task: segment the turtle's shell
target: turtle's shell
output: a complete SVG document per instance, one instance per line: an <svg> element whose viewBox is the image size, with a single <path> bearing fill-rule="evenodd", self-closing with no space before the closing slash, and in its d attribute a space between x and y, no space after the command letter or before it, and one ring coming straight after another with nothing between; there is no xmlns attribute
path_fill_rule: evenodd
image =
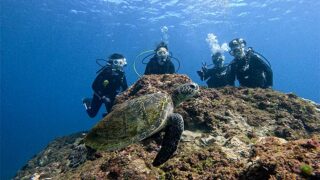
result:
<svg viewBox="0 0 320 180"><path fill-rule="evenodd" d="M172 100L170 96L164 93L155 93L142 96L125 102L121 104L115 106L112 112L99 122L93 128L84 139L85 144L90 147L99 150L114 150L119 149L126 146L144 139L148 137L162 129L166 124L167 117L173 112L173 105Z"/></svg>

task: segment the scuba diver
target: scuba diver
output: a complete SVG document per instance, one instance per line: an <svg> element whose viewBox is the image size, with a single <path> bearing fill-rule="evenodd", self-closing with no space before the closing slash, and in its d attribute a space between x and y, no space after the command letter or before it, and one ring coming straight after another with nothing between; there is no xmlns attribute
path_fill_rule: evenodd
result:
<svg viewBox="0 0 320 180"><path fill-rule="evenodd" d="M231 74L234 82L236 77L239 82L240 86L246 86L244 87L254 88L258 87L263 88L271 88L273 84L273 73L270 65L266 58L265 58L260 54L256 52L251 48L245 49L246 45L246 41L241 38L237 38L232 40L229 44L230 49L229 53L235 58L230 64L231 68Z"/></svg>
<svg viewBox="0 0 320 180"><path fill-rule="evenodd" d="M197 72L200 77L202 81L209 79L207 82L206 82L209 88L216 88L225 86L230 85L230 86L234 86L234 80L231 75L230 72L231 69L230 66L225 66L224 63L225 58L223 54L220 52L216 52L216 53L212 55L212 60L214 67L210 69L208 69L206 65L203 65L202 69L199 71L197 71Z"/></svg>
<svg viewBox="0 0 320 180"><path fill-rule="evenodd" d="M120 54L115 53L108 57L107 63L108 64L104 66L97 72L98 74L92 85L93 92L94 90L93 98L84 98L83 103L88 114L91 118L95 117L101 106L103 102L105 106L107 111L108 112L103 114L104 117L108 113L110 113L112 107L116 96L119 92L125 91L128 87L126 78L125 73L123 69L126 64L126 60L124 56Z"/></svg>
<svg viewBox="0 0 320 180"><path fill-rule="evenodd" d="M156 47L154 56L151 58L147 64L144 74L146 75L155 74L171 74L175 73L175 67L171 60L167 45L165 42L160 42L158 46Z"/></svg>

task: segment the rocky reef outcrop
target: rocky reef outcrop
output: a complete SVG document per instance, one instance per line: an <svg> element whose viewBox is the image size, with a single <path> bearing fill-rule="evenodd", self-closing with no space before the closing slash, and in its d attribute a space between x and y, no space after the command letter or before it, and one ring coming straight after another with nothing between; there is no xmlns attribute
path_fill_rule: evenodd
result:
<svg viewBox="0 0 320 180"><path fill-rule="evenodd" d="M75 168L69 168L70 155L81 139L85 136L85 132L77 133L54 140L41 152L35 156L19 171L14 179L127 179L320 179L320 106L310 101L302 99L291 93L287 94L275 91L271 89L226 87L215 89L202 87L199 94L194 98L183 103L175 112L180 113L185 121L185 130L177 151L171 159L159 167L153 167L152 162L158 151L161 143L162 134L160 133L137 144L133 144L121 150L110 152L99 152ZM160 91L170 93L177 85L191 81L186 75L149 75L141 78L126 91L117 97L116 104L139 96Z"/></svg>

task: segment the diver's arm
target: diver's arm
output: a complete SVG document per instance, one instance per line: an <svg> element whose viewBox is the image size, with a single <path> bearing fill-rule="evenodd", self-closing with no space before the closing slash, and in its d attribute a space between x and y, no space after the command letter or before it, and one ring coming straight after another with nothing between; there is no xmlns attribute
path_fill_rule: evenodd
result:
<svg viewBox="0 0 320 180"><path fill-rule="evenodd" d="M122 91L125 91L128 87L126 77L127 76L123 75L122 84L121 85Z"/></svg>
<svg viewBox="0 0 320 180"><path fill-rule="evenodd" d="M229 79L229 83L231 86L235 86L236 76L236 64L233 60L228 66Z"/></svg>
<svg viewBox="0 0 320 180"><path fill-rule="evenodd" d="M201 70L197 71L197 73L200 77L202 81L206 80L211 76L212 76L214 69L215 68L209 69L208 70L206 63L203 63L203 67L202 65Z"/></svg>
<svg viewBox="0 0 320 180"><path fill-rule="evenodd" d="M271 88L273 85L273 74L272 70L268 65L266 68L266 86L267 88Z"/></svg>
<svg viewBox="0 0 320 180"><path fill-rule="evenodd" d="M256 60L255 59L257 66L258 69L259 67L264 74L265 72L265 85L263 85L267 88L271 88L273 85L273 73L271 68L267 63L257 56L254 56Z"/></svg>
<svg viewBox="0 0 320 180"><path fill-rule="evenodd" d="M266 81L265 84L265 88L271 88L273 85L273 72L270 66L267 64L262 60L261 61L261 67L263 71L265 74Z"/></svg>
<svg viewBox="0 0 320 180"><path fill-rule="evenodd" d="M232 66L228 65L226 67L226 75L227 79L226 77L227 85L234 86L235 86L235 76L236 75L232 74L231 67Z"/></svg>
<svg viewBox="0 0 320 180"><path fill-rule="evenodd" d="M215 68L210 69L205 68L204 67L202 71L204 72L204 80L206 80L213 75L215 70L213 69Z"/></svg>
<svg viewBox="0 0 320 180"><path fill-rule="evenodd" d="M169 67L168 72L170 74L174 74L175 72L175 68L174 64L170 61L169 63Z"/></svg>
<svg viewBox="0 0 320 180"><path fill-rule="evenodd" d="M198 72L197 70L197 73L199 76L202 82L203 80L204 82L204 75L203 71L199 70Z"/></svg>
<svg viewBox="0 0 320 180"><path fill-rule="evenodd" d="M103 82L106 79L107 73L103 71L99 73L95 79L92 84L92 88L94 92L100 95L101 95L102 91L103 87L104 89Z"/></svg>
<svg viewBox="0 0 320 180"><path fill-rule="evenodd" d="M144 74L145 75L150 75L151 73L151 61L149 61L146 66L146 68Z"/></svg>

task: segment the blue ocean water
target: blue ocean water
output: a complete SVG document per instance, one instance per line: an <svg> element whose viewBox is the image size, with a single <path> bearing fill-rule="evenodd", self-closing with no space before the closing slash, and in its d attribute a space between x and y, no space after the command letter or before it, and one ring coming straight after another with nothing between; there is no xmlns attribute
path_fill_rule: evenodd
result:
<svg viewBox="0 0 320 180"><path fill-rule="evenodd" d="M210 49L205 39L208 33L215 33L220 43L227 42L236 37L241 37L246 40L248 45L265 56L271 62L274 75L274 89L283 92L293 92L302 97L320 103L320 12L320 0L205 0L201 1L191 0L170 0L166 1L154 0L147 1L139 0L34 0L30 1L14 0L1 0L1 113L1 150L0 179L10 179L30 158L41 150L52 140L57 137L88 129L100 119L101 115L91 120L87 115L81 103L81 98L92 95L91 84L99 67L95 63L96 58L105 58L113 52L123 53L127 58L128 64L126 71L129 85L135 82L138 78L132 67L133 61L138 54L146 50L154 49L156 44L163 38L162 28L166 25L170 51L180 60L181 65L179 73L187 74L196 82L204 86L195 72L201 68L201 62L210 63ZM137 60L137 70L143 74L144 66ZM226 62L231 62L231 57L226 53Z"/></svg>

